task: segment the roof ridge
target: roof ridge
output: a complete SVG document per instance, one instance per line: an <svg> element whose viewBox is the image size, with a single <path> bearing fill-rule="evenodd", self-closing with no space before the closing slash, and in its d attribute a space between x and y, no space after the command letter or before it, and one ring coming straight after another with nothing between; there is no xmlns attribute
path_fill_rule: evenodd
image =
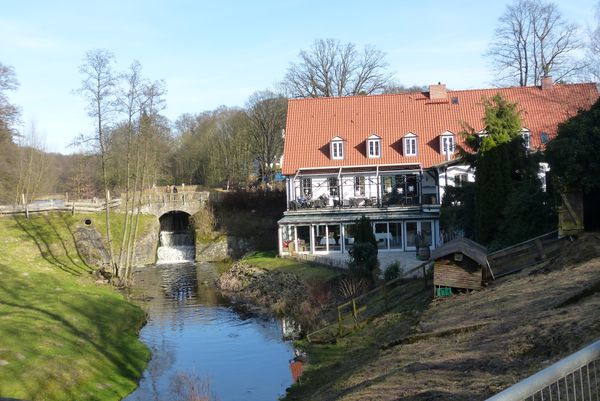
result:
<svg viewBox="0 0 600 401"><path fill-rule="evenodd" d="M423 91L419 92L387 93L378 94L356 95L321 97L303 97L289 98L288 101L298 102L305 101L340 101L344 99L372 98L395 97L409 97L417 95L428 97L428 91ZM505 91L506 90L541 90L541 86L537 85L531 85L529 86L519 86L497 87L466 89L455 89L457 90L448 89L447 93L477 92L499 90ZM555 88L561 88L573 86L587 86L592 85L597 86L597 84L593 82L579 82L575 83L554 83Z"/></svg>

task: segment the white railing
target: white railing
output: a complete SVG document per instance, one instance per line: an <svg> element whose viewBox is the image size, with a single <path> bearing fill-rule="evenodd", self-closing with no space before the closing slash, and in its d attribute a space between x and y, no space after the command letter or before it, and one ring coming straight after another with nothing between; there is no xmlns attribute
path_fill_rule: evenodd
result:
<svg viewBox="0 0 600 401"><path fill-rule="evenodd" d="M600 400L599 379L596 365L600 365L600 340L575 353L486 400L487 401L556 400L577 401Z"/></svg>

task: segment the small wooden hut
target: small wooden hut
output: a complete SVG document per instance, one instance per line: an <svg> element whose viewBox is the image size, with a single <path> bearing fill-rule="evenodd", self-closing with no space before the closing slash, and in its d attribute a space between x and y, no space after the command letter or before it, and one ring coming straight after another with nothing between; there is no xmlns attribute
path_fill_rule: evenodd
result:
<svg viewBox="0 0 600 401"><path fill-rule="evenodd" d="M453 290L473 290L480 289L488 280L491 276L491 272L487 258L487 251L485 247L473 241L466 238L458 238L442 245L434 250L431 255L431 259L434 260L434 296L447 296L451 294Z"/></svg>

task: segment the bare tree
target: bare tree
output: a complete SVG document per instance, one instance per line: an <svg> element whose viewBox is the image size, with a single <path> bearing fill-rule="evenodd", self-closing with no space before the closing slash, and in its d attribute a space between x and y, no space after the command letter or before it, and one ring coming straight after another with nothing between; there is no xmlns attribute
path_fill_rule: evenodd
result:
<svg viewBox="0 0 600 401"><path fill-rule="evenodd" d="M47 171L48 163L48 155L46 152L45 145L38 135L35 124L36 123L32 122L24 135L18 140L18 162L17 166L18 176L18 180L15 193L17 204L21 195L24 199L25 203L29 203L35 196L43 183L44 175Z"/></svg>
<svg viewBox="0 0 600 401"><path fill-rule="evenodd" d="M106 49L97 49L86 52L83 62L78 71L84 76L78 91L88 103L87 109L89 116L96 120L96 130L95 135L80 139L81 141L94 143L100 150L103 185L106 196L106 232L108 244L110 261L113 272L118 275L118 267L115 263L110 226L109 187L107 166L108 152L108 144L107 127L114 111L114 92L118 77L113 73L112 66L114 62L114 55Z"/></svg>
<svg viewBox="0 0 600 401"><path fill-rule="evenodd" d="M19 115L19 109L9 102L6 92L11 90L15 90L18 86L18 82L13 68L0 63L0 139L4 137L10 136L13 125L17 122Z"/></svg>
<svg viewBox="0 0 600 401"><path fill-rule="evenodd" d="M585 79L600 83L600 1L596 4L595 11L595 26L591 27L588 32L589 41L588 44L586 54L587 67L584 76Z"/></svg>
<svg viewBox="0 0 600 401"><path fill-rule="evenodd" d="M261 174L268 177L272 176L274 163L278 160L283 151L283 132L285 125L287 110L287 99L270 91L255 92L249 99L246 110L250 125L249 132L255 154L260 165Z"/></svg>
<svg viewBox="0 0 600 401"><path fill-rule="evenodd" d="M286 91L293 97L325 97L380 93L391 83L391 76L386 70L385 53L367 45L362 51L358 51L353 43L342 43L338 40L330 39L317 39L309 51L302 50L299 54L300 62L290 64L282 84Z"/></svg>
<svg viewBox="0 0 600 401"><path fill-rule="evenodd" d="M574 76L583 69L584 64L574 58L573 51L583 46L577 37L577 25L566 22L554 3L547 3L540 0L518 0L512 4L507 6L506 11L499 19L493 40L486 55L491 58L493 67L497 74L499 82L503 84L515 84L520 86L539 85L542 77L552 74L556 81L566 80Z"/></svg>

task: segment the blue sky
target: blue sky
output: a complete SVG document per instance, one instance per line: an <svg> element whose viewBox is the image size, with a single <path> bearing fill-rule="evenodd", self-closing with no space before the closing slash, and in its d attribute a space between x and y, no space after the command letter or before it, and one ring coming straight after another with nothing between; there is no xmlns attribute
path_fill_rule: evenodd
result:
<svg viewBox="0 0 600 401"><path fill-rule="evenodd" d="M78 68L86 51L97 48L110 49L116 56L118 70L125 70L134 59L142 63L144 76L152 80L165 79L167 87L167 107L163 113L173 121L183 113L196 113L222 106L242 106L254 91L275 87L301 49L308 49L316 38L334 38L360 46L371 45L386 53L390 71L399 83L425 85L440 81L455 89L491 87L494 79L484 54L507 1L430 0L410 1L393 0L345 1L256 0L173 1L129 0L81 1L3 0L0 18L0 62L14 67L20 84L19 90L9 94L11 101L22 109L22 130L34 122L38 133L44 136L47 150L65 153L74 152L67 146L78 134L93 132L93 123L86 115L84 101L72 91L80 86ZM583 26L591 25L595 0L555 1L566 18Z"/></svg>

